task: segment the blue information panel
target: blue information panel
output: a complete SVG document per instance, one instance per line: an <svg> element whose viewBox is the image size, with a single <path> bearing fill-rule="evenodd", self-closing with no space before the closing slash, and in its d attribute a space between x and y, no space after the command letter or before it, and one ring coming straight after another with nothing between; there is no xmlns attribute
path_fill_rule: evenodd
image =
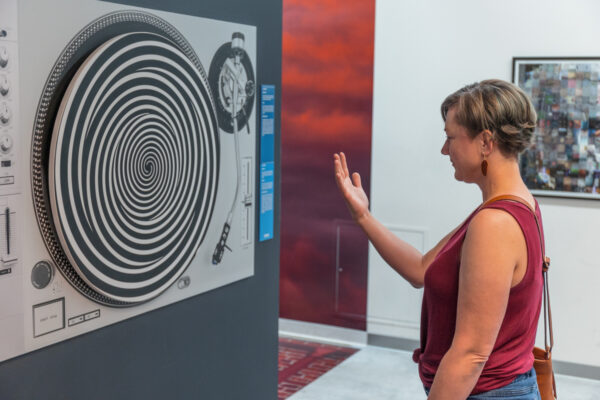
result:
<svg viewBox="0 0 600 400"><path fill-rule="evenodd" d="M273 235L274 213L274 162L275 110L275 85L261 85L261 132L260 155L260 205L259 228L259 241L272 239Z"/></svg>

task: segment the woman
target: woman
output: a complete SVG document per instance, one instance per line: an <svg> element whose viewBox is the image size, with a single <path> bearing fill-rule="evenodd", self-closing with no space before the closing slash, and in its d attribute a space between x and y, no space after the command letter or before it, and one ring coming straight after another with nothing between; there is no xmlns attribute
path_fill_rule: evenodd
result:
<svg viewBox="0 0 600 400"><path fill-rule="evenodd" d="M541 253L542 227L539 233L531 206L541 223L540 208L522 180L518 164L518 154L529 145L536 124L536 113L527 96L516 86L500 80L486 80L463 88L447 97L440 108L445 122L446 140L441 150L443 155L449 156L456 180L476 184L481 190L483 202L464 222L445 237L430 251L423 254L394 235L370 214L366 197L358 172L350 175L344 153L334 154L334 162L336 181L354 220L366 233L376 249L389 265L415 287L424 287L421 328L421 346L412 357L419 365L419 373L430 399L480 399L498 396L504 399L539 399L532 354L540 309L542 292ZM525 203L494 199L501 195L519 196Z"/></svg>

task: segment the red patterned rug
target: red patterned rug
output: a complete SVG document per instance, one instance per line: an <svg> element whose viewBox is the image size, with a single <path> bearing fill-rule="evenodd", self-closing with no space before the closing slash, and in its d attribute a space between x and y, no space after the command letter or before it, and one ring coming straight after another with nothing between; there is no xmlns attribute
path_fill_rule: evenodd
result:
<svg viewBox="0 0 600 400"><path fill-rule="evenodd" d="M358 349L336 346L287 338L279 338L279 361L278 400L285 399L301 389L358 351Z"/></svg>

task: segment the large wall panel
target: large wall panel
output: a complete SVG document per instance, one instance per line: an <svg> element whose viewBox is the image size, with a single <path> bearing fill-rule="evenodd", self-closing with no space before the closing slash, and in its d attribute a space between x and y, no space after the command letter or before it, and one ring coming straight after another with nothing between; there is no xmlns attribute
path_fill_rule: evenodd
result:
<svg viewBox="0 0 600 400"><path fill-rule="evenodd" d="M375 1L305 0L283 0L282 116L282 208L280 316L284 318L365 330L368 245L366 236L353 223L335 184L333 172L333 152L345 151L352 169L360 172L365 190L369 193L370 181L372 86Z"/></svg>
<svg viewBox="0 0 600 400"><path fill-rule="evenodd" d="M277 174L275 180L275 214L274 239L260 243L255 234L254 276L100 329L0 363L0 399L160 399L167 398L188 399L195 398L218 399L275 399L277 395L277 346L279 231L279 183ZM275 171L279 169L279 110L281 63L281 0L266 0L256 4L238 0L212 0L197 2L178 0L164 2L153 0L125 0L120 6L140 7L256 26L257 42L257 88L262 84L274 84L276 88L275 149ZM66 19L73 12L87 14L87 7L97 9L97 1L79 1L77 10L62 9ZM62 30L61 20L53 20L57 31ZM38 35L49 35L53 33L40 31ZM35 13L35 1L29 3ZM31 131L31 125L19 128ZM255 179L255 193L259 190ZM256 118L256 131L260 120ZM257 159L254 169L258 170Z"/></svg>

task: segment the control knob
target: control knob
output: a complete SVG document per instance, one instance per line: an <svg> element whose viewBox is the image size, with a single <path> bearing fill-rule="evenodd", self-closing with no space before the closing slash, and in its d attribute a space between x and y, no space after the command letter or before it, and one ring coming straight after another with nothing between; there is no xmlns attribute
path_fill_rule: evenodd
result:
<svg viewBox="0 0 600 400"><path fill-rule="evenodd" d="M5 134L0 137L0 152L5 154L9 152L12 149L13 145L13 141L10 135L6 134Z"/></svg>
<svg viewBox="0 0 600 400"><path fill-rule="evenodd" d="M1 48L0 46L0 68L6 68L7 64L8 64L9 58L8 51L6 47L2 46Z"/></svg>
<svg viewBox="0 0 600 400"><path fill-rule="evenodd" d="M9 83L8 79L6 75L0 75L0 96L7 96L9 91Z"/></svg>
<svg viewBox="0 0 600 400"><path fill-rule="evenodd" d="M10 108L9 110L8 105L5 101L0 104L0 124L2 125L7 125L10 119Z"/></svg>
<svg viewBox="0 0 600 400"><path fill-rule="evenodd" d="M43 260L36 263L32 269L31 276L31 281L34 287L38 289L42 289L48 286L48 285L52 280L54 276L54 269L52 264L48 261Z"/></svg>

